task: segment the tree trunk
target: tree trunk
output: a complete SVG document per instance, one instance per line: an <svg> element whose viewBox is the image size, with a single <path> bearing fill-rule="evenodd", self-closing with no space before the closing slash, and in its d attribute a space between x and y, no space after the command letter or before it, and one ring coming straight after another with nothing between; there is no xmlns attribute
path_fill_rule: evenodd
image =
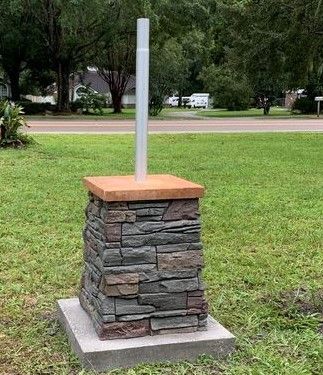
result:
<svg viewBox="0 0 323 375"><path fill-rule="evenodd" d="M264 108L264 114L265 116L269 115L270 111L271 105L270 103L267 103L265 104L263 110Z"/></svg>
<svg viewBox="0 0 323 375"><path fill-rule="evenodd" d="M59 61L57 67L57 111L60 112L69 112L70 110L70 67L68 63Z"/></svg>
<svg viewBox="0 0 323 375"><path fill-rule="evenodd" d="M6 133L6 129L4 125L0 125L0 141L4 139L5 139Z"/></svg>
<svg viewBox="0 0 323 375"><path fill-rule="evenodd" d="M182 98L182 93L179 94L178 107L181 108L183 103Z"/></svg>
<svg viewBox="0 0 323 375"><path fill-rule="evenodd" d="M20 100L20 82L19 84L20 73L19 69L15 70L9 71L7 73L9 78L11 89L11 100L15 102Z"/></svg>
<svg viewBox="0 0 323 375"><path fill-rule="evenodd" d="M119 94L121 93L114 91L111 92L112 100L112 106L113 104L114 113L119 114L117 113L122 113L122 95Z"/></svg>

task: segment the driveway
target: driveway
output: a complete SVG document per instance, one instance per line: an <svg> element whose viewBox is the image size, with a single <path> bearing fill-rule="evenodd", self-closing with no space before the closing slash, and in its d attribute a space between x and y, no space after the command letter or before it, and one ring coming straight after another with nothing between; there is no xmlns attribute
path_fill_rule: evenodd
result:
<svg viewBox="0 0 323 375"><path fill-rule="evenodd" d="M273 132L323 132L323 119L276 119L238 118L228 119L210 119L190 121L176 120L151 120L149 123L149 133L224 133ZM100 134L133 133L135 130L135 124L134 120L122 120L118 121L100 120L64 120L60 119L48 120L28 120L29 128L25 130L29 133L33 133L84 134Z"/></svg>

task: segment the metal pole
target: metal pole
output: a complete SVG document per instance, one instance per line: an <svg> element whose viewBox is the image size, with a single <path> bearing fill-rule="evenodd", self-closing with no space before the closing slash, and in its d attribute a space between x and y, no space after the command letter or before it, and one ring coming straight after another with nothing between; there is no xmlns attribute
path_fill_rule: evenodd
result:
<svg viewBox="0 0 323 375"><path fill-rule="evenodd" d="M320 116L320 112L321 102L322 101L318 100L317 115L318 119Z"/></svg>
<svg viewBox="0 0 323 375"><path fill-rule="evenodd" d="M137 47L136 70L136 151L135 174L135 179L137 182L141 182L145 181L147 174L147 150L148 128L148 112L149 90L149 30L150 26L149 19L142 18L137 20Z"/></svg>

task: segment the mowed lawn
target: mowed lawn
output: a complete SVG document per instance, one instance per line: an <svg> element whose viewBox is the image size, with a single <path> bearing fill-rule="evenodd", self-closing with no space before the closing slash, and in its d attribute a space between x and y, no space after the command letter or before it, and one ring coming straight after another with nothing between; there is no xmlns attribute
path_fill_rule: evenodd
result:
<svg viewBox="0 0 323 375"><path fill-rule="evenodd" d="M229 111L225 109L202 110L197 113L199 116L215 118L241 118L239 117L246 118L250 117L269 118L314 118L314 115L303 115L294 113L287 109L283 107L277 107L273 106L275 107L271 107L269 115L265 116L262 109L255 108L251 108L247 110L235 111Z"/></svg>
<svg viewBox="0 0 323 375"><path fill-rule="evenodd" d="M205 198L201 202L206 266L204 272L212 315L237 336L237 352L226 361L217 362L208 357L201 357L196 363L182 363L175 365L142 365L134 370L114 371L113 374L144 375L155 374L180 375L187 374L284 375L323 374L323 202L323 136L319 134L234 134L228 135L155 135L150 137L150 173L171 173L205 185L207 190ZM82 266L82 231L87 194L81 183L82 176L129 174L133 172L133 136L54 136L35 136L37 144L25 150L0 150L0 374L14 375L31 374L91 374L82 369L56 319L56 299L77 295Z"/></svg>

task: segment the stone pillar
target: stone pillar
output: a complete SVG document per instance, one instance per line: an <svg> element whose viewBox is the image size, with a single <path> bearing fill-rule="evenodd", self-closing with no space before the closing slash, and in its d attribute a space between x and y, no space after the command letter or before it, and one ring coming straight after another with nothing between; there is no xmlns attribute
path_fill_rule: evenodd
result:
<svg viewBox="0 0 323 375"><path fill-rule="evenodd" d="M205 299L201 273L203 261L199 207L199 199L203 194L204 189L200 186L172 176L149 176L148 182L137 185L132 177L108 178L87 178L85 182L89 192L89 201L86 211L86 223L84 231L84 253L85 267L81 284L80 301L81 305L91 318L98 336L102 340L136 337L174 333L190 333L207 329L208 306Z"/></svg>
<svg viewBox="0 0 323 375"><path fill-rule="evenodd" d="M117 177L93 177L84 179L89 192L89 201L86 211L86 223L84 231L84 257L85 263L79 297L58 300L59 318L69 338L72 347L85 367L95 371L105 371L117 368L127 368L143 363L189 361L195 360L202 354L211 355L218 359L223 358L234 351L235 337L209 315L201 277L203 262L199 208L199 200L205 191L202 186L168 175L150 175L144 183L136 183L133 176Z"/></svg>

